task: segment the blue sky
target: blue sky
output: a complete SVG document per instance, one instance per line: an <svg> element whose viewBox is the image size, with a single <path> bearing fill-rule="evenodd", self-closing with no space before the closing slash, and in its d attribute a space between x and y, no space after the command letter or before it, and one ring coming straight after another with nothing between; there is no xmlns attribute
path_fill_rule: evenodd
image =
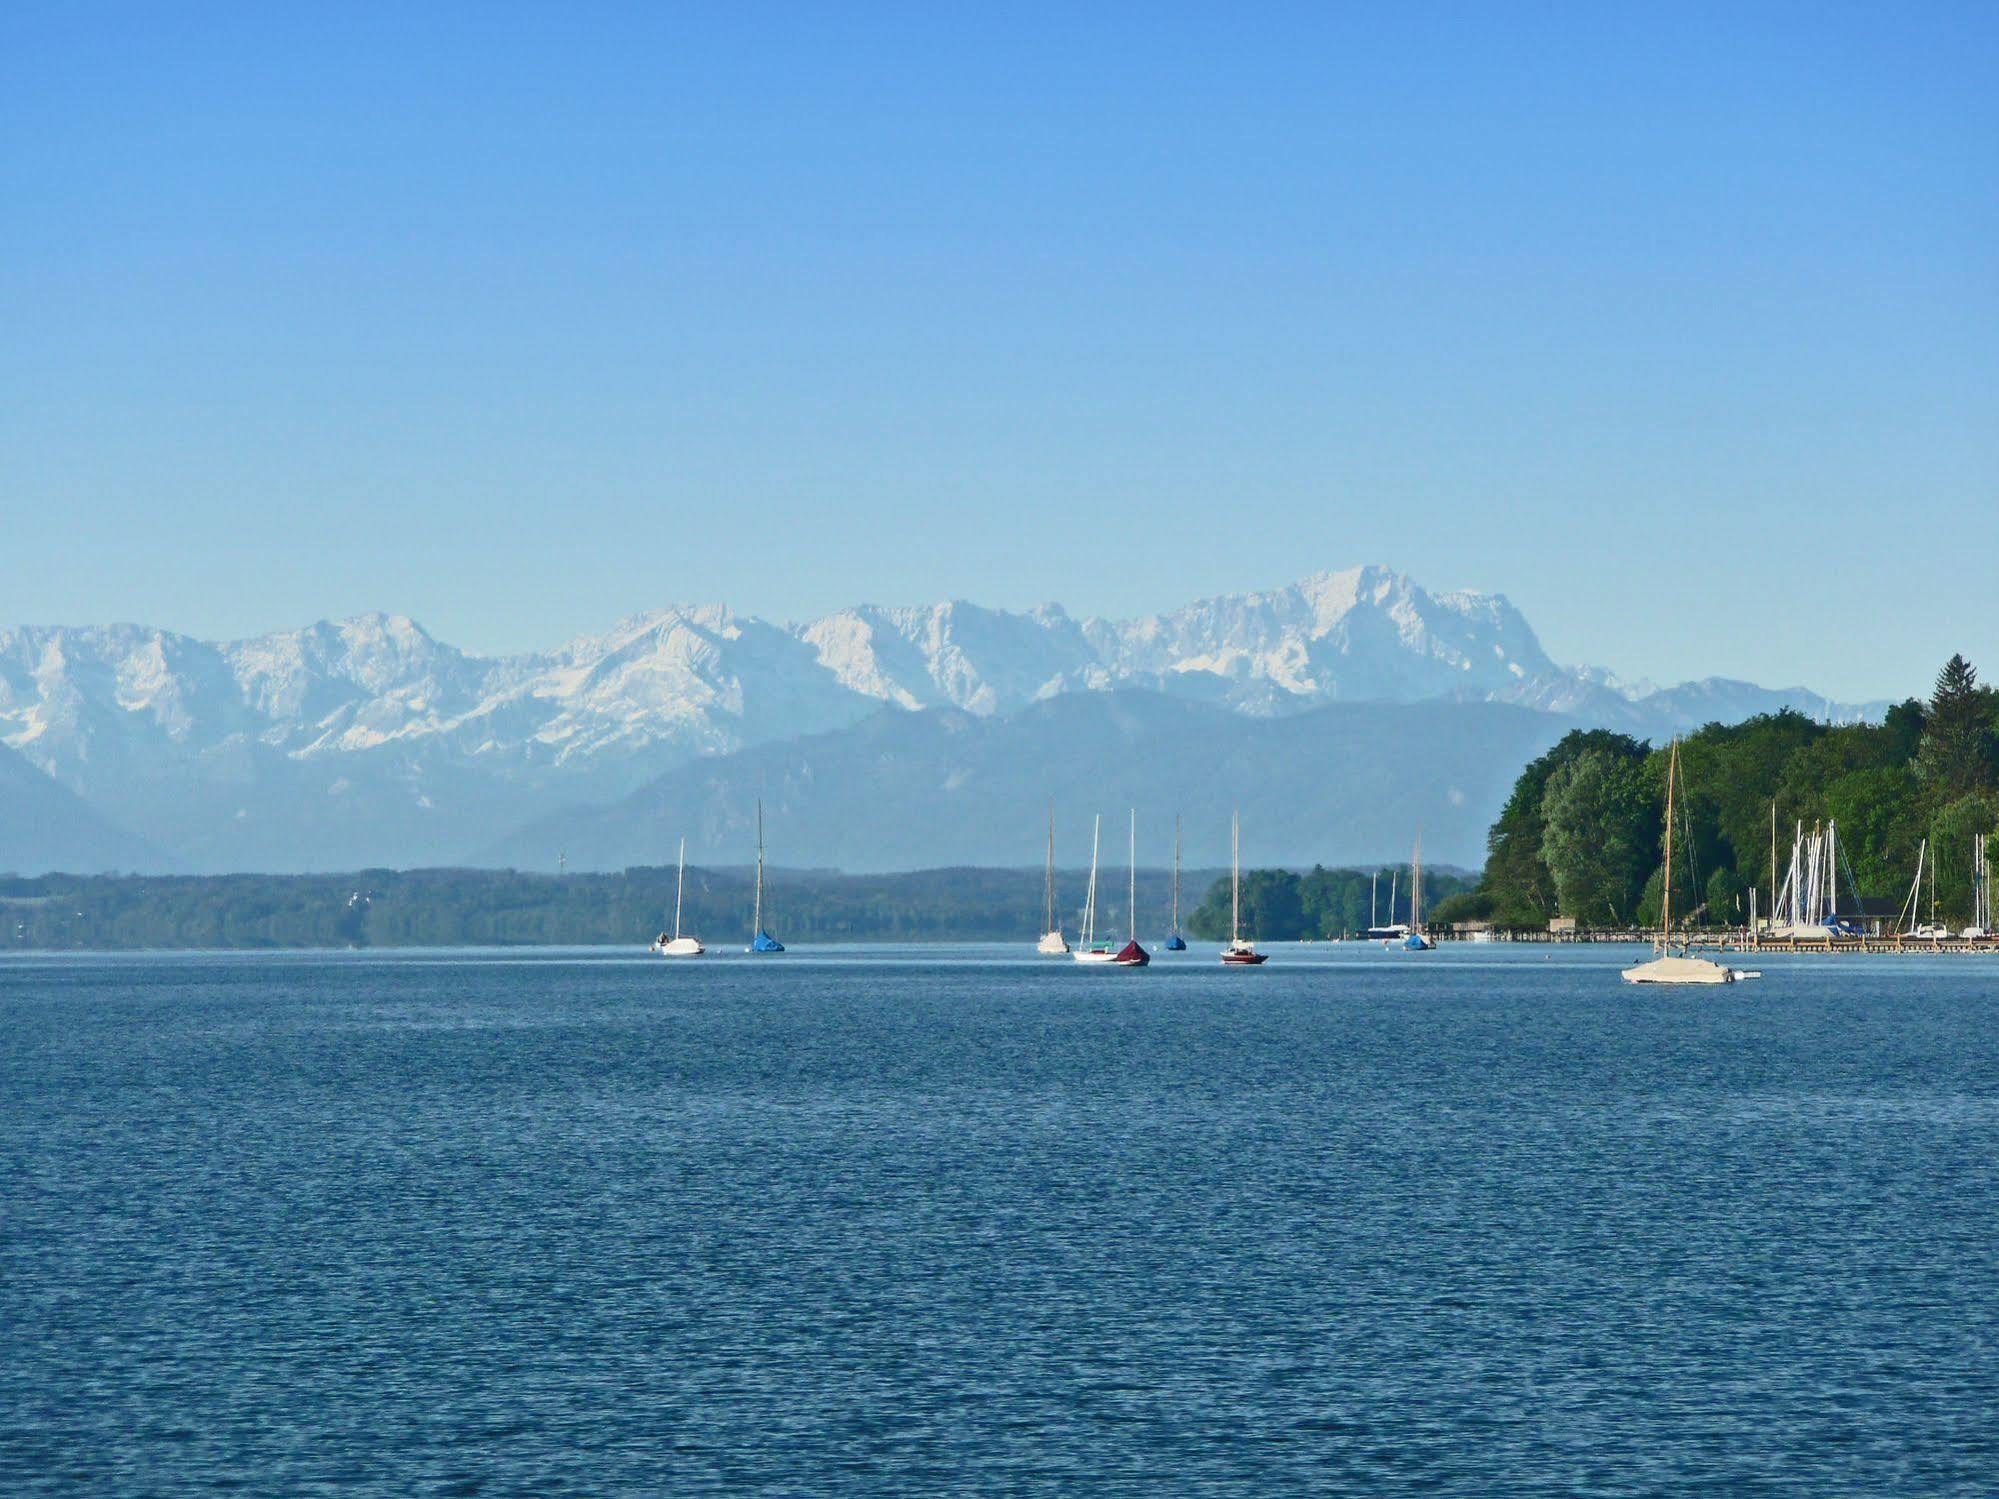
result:
<svg viewBox="0 0 1999 1499"><path fill-rule="evenodd" d="M14 2L0 25L0 620L136 620L233 635L376 607L412 613L447 640L494 651L545 644L669 600L715 600L783 619L854 601L973 600L1127 614L1369 560L1514 598L1557 657L1665 679L1718 672L1863 698L1920 688L1950 649L1999 665L1999 9L1993 5L529 6L124 7Z"/></svg>

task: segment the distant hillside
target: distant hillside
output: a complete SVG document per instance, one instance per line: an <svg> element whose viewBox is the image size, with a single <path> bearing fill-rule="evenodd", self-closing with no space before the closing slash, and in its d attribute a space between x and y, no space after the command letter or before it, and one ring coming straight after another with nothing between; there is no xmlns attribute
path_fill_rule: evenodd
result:
<svg viewBox="0 0 1999 1499"><path fill-rule="evenodd" d="M156 850L97 814L77 796L51 779L21 756L0 745L0 871L32 872L63 870L81 873L163 867L169 862Z"/></svg>
<svg viewBox="0 0 1999 1499"><path fill-rule="evenodd" d="M1261 865L1405 860L1419 824L1430 860L1476 867L1483 862L1483 839L1518 770L1573 726L1561 717L1495 703L1335 704L1280 718L1254 718L1156 693L1067 694L1000 717L981 717L956 710L884 711L847 730L712 758L676 769L612 806L572 808L472 852L469 863L518 867L610 869L668 860L683 833L693 860L741 862L753 848L756 798L764 798L773 857L786 863L868 871L956 864L1029 865L1042 853L1047 800L1056 804L1058 855L1066 865L1087 861L1092 813L1104 814L1104 864L1123 867L1128 806L1138 808L1140 862L1153 866L1169 860L1173 816L1182 815L1187 861L1211 865L1227 857L1229 813L1241 809L1246 859Z"/></svg>

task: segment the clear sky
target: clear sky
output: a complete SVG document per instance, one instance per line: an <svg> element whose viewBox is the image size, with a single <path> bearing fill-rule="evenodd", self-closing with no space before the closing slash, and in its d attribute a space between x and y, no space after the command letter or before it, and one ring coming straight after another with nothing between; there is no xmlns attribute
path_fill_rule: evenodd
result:
<svg viewBox="0 0 1999 1499"><path fill-rule="evenodd" d="M1665 679L1720 673L1864 698L1921 687L1952 648L1999 668L1999 4L768 5L101 5L14 0L0 9L0 621L141 620L221 636L376 608L412 613L444 639L487 651L544 645L662 602L701 600L791 619L849 602L975 601L1127 614L1369 560L1514 598L1557 657Z"/></svg>

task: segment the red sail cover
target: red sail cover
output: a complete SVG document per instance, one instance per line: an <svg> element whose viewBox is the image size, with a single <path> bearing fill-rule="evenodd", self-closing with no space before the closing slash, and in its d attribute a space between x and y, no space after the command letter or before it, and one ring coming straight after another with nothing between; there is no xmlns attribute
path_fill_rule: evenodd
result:
<svg viewBox="0 0 1999 1499"><path fill-rule="evenodd" d="M1150 963L1149 953L1133 939L1115 954L1114 963L1126 966L1144 966Z"/></svg>

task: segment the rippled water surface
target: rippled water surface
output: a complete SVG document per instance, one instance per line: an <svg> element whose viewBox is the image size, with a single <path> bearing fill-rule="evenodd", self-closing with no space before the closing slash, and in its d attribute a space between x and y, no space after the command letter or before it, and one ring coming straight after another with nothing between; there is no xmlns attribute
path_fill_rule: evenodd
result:
<svg viewBox="0 0 1999 1499"><path fill-rule="evenodd" d="M1319 1491L1993 1493L1999 1480L1999 959L1764 959L1765 981L1707 993L1625 989L1615 953L1466 947L1420 957L1327 947L1281 951L1265 970L1224 971L1204 952L1139 973L1082 970L997 949L833 950L679 963L598 953L63 958L0 961L0 1486L8 1490L478 1493L741 1490L1211 1492Z"/></svg>

